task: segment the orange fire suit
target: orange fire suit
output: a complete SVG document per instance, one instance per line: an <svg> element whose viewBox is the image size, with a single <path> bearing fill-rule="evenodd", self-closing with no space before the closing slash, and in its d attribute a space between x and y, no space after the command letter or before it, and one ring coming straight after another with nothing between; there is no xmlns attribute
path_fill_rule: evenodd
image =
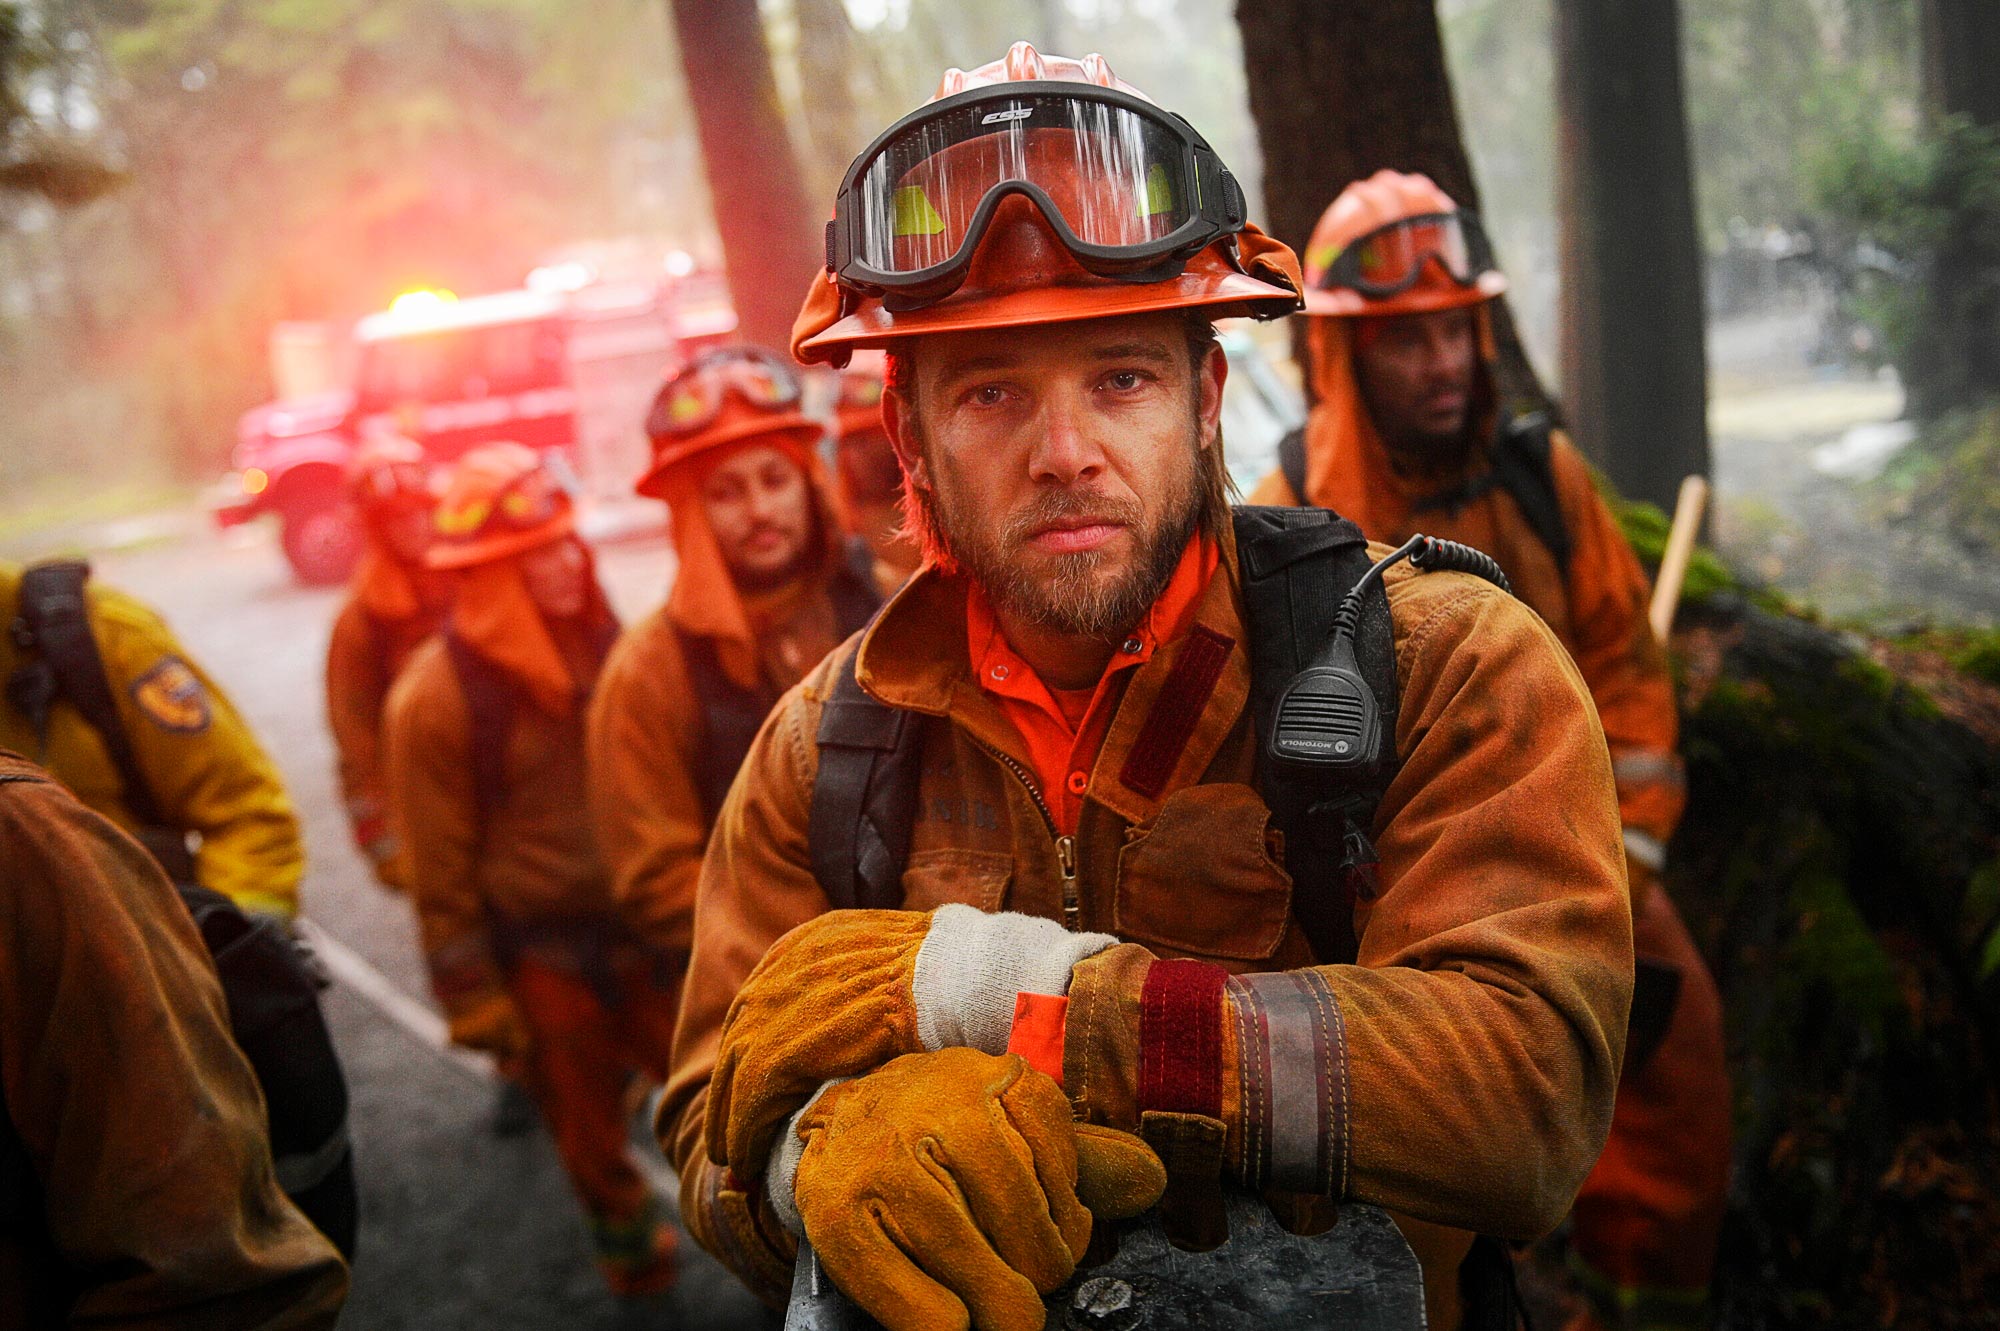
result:
<svg viewBox="0 0 2000 1331"><path fill-rule="evenodd" d="M504 655L530 678L508 671L521 684L500 759L504 790L496 807L482 811L476 790L472 708L441 636L421 645L390 692L386 733L388 785L434 990L459 1042L494 1053L537 1099L574 1188L590 1217L601 1271L617 1293L645 1293L673 1279L672 1230L628 1152L623 1094L634 1072L663 1077L676 1003L673 978L620 927L582 800L585 785L582 698L597 667L570 665L588 652L561 649L536 612L512 560L460 574L452 628L487 659ZM609 612L599 602L597 623L609 628Z"/></svg>
<svg viewBox="0 0 2000 1331"><path fill-rule="evenodd" d="M331 1328L345 1297L348 1273L334 1247L286 1200L275 1179L261 1093L230 1032L221 986L184 905L146 852L16 754L0 752L0 863L7 867L0 903L0 1327L247 1328Z"/></svg>
<svg viewBox="0 0 2000 1331"><path fill-rule="evenodd" d="M708 640L721 670L735 686L772 703L842 639L828 587L845 553L835 512L815 468L809 472L822 540L815 563L792 585L751 596L739 592L716 545L697 492L676 475L667 486L680 565L669 602L620 636L591 699L588 728L591 805L599 844L612 874L614 892L631 928L661 953L685 957L691 945L695 885L713 814L704 807L700 774L705 736L704 709L685 658L681 634Z"/></svg>
<svg viewBox="0 0 2000 1331"><path fill-rule="evenodd" d="M383 771L382 726L389 689L418 645L438 629L443 616L442 597L427 594L421 576L398 563L372 539L355 577L352 592L337 615L330 636L326 669L327 717L336 748L340 786L356 845L368 858L379 882L401 891L406 877L390 827Z"/></svg>
<svg viewBox="0 0 2000 1331"><path fill-rule="evenodd" d="M1528 1240L1557 1224L1604 1141L1625 1033L1631 979L1630 920L1607 754L1580 677L1547 629L1509 597L1463 576L1392 570L1387 587L1401 697L1394 743L1402 764L1375 819L1381 891L1357 910L1358 964L1315 967L1254 781L1255 739L1233 537L1226 537L1183 625L1121 674L1121 693L1081 778L1074 836L1060 836L1032 754L969 656L965 582L923 569L858 640L840 649L783 700L751 753L718 823L697 894L693 959L659 1131L681 1173L683 1215L693 1234L757 1289L782 1289L792 1248L762 1202L761 1181L734 1178L705 1151L707 1096L725 1013L742 982L777 937L829 908L809 866L808 826L819 718L836 672L858 650L860 683L883 702L921 714L920 780L903 906L924 911L950 901L1061 920L1130 940L1073 970L1062 1077L1080 1119L1134 1130L1141 992L1156 958L1199 957L1238 975L1314 968L1345 1018L1327 1049L1345 1071L1338 1108L1299 1128L1351 1168L1330 1195L1377 1203L1400 1215L1424 1265L1434 1327L1458 1324L1456 1274L1476 1232ZM1242 1174L1249 1145L1211 1140L1211 1166Z"/></svg>
<svg viewBox="0 0 2000 1331"><path fill-rule="evenodd" d="M246 911L289 916L295 911L305 860L298 821L276 768L227 697L183 648L158 616L134 599L93 582L87 590L89 620L127 736L161 815L174 829L199 835L194 874L199 884L228 897ZM68 703L57 703L51 714L45 743L26 716L11 705L0 704L0 745L34 757L90 807L132 834L140 827L127 804L118 771L94 729ZM20 567L0 561L0 623L11 623L17 613ZM0 681L13 676L21 653L8 635L0 634Z"/></svg>
<svg viewBox="0 0 2000 1331"><path fill-rule="evenodd" d="M1679 977L1671 1015L1651 1057L1624 1070L1609 1146L1577 1200L1572 1246L1604 1319L1617 1326L1625 1308L1676 1309L1676 1320L1699 1325L1727 1196L1731 1104L1717 988L1677 912L1657 882L1666 847L1685 804L1674 691L1665 656L1647 621L1650 585L1580 455L1560 431L1551 440L1551 471L1571 549L1567 578L1510 493L1497 485L1456 506L1429 505L1427 497L1461 485L1486 467L1483 455L1470 459L1467 475L1427 477L1421 485L1397 473L1357 387L1347 320L1315 317L1307 324L1317 401L1306 428L1308 498L1355 521L1372 540L1399 543L1417 531L1473 545L1498 560L1518 596L1540 615L1575 659L1599 712L1612 756L1632 885L1636 953L1643 963ZM1252 492L1252 503L1299 503L1282 473L1273 473ZM1490 346L1482 316L1481 343Z"/></svg>

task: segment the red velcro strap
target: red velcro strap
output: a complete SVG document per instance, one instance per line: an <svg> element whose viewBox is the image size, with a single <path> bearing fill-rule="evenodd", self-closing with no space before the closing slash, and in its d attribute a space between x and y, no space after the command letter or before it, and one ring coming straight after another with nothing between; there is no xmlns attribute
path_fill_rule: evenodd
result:
<svg viewBox="0 0 2000 1331"><path fill-rule="evenodd" d="M1009 1035L1007 1052L1020 1055L1030 1066L1062 1083L1066 1020L1069 1001L1068 997L1024 992L1017 994L1015 1013Z"/></svg>
<svg viewBox="0 0 2000 1331"><path fill-rule="evenodd" d="M1235 641L1201 626L1189 632L1118 777L1127 789L1150 799L1158 797L1170 778L1216 686Z"/></svg>
<svg viewBox="0 0 2000 1331"><path fill-rule="evenodd" d="M1219 1118L1221 1114L1221 1021L1224 987L1229 974L1220 966L1192 959L1158 960L1149 968L1141 996L1140 1051L1137 1097L1139 1110L1197 1114Z"/></svg>

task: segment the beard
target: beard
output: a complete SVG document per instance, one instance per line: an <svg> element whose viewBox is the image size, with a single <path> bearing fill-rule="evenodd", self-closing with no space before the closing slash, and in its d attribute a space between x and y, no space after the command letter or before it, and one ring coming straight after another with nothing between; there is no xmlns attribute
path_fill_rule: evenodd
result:
<svg viewBox="0 0 2000 1331"><path fill-rule="evenodd" d="M1024 507L998 522L970 493L953 467L924 448L934 488L927 493L909 486L905 506L928 556L947 571L960 570L975 580L1000 612L1066 635L1108 640L1122 637L1150 608L1171 577L1199 523L1203 502L1198 476L1198 435L1190 422L1187 447L1169 476L1163 477L1158 505L1149 513L1141 501L1102 494L1089 487L1045 487ZM1133 539L1132 554L1122 559L1106 547L1028 561L1022 553L1034 535L1054 522L1084 516L1122 524Z"/></svg>

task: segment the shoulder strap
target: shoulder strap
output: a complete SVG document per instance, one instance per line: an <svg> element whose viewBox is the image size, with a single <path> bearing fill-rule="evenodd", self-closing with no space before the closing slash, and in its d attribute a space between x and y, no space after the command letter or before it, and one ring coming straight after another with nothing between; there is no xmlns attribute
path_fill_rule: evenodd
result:
<svg viewBox="0 0 2000 1331"><path fill-rule="evenodd" d="M1339 603L1372 564L1360 528L1324 509L1243 507L1233 510L1252 669L1251 707L1258 741L1258 787L1285 839L1287 868L1294 880L1294 914L1320 962L1352 961L1357 947L1352 920L1355 902L1374 866L1369 836L1377 806L1394 770L1392 761L1365 778L1304 778L1281 770L1269 760L1269 740L1278 701L1288 683L1312 662L1329 634ZM1387 598L1378 580L1364 604L1356 641L1356 662L1377 702L1389 749L1393 751L1397 712L1397 683Z"/></svg>
<svg viewBox="0 0 2000 1331"><path fill-rule="evenodd" d="M883 603L883 598L875 582L873 550L859 537L850 535L845 540L842 561L836 569L829 588L834 607L838 631L843 640L866 625Z"/></svg>
<svg viewBox="0 0 2000 1331"><path fill-rule="evenodd" d="M702 733L696 776L706 821L712 827L723 801L776 699L770 692L745 690L724 672L712 638L675 629L692 688L701 707Z"/></svg>
<svg viewBox="0 0 2000 1331"><path fill-rule="evenodd" d="M907 859L916 810L921 722L914 714L881 703L863 691L857 679L858 652L853 652L836 675L832 692L823 709L816 738L819 758L808 825L813 872L835 908L893 908L901 903L901 875Z"/></svg>
<svg viewBox="0 0 2000 1331"><path fill-rule="evenodd" d="M1502 424L1492 455L1493 479L1512 497L1540 541L1551 553L1566 581L1571 558L1571 540L1554 481L1552 466L1552 427L1548 415L1539 412L1516 417Z"/></svg>
<svg viewBox="0 0 2000 1331"><path fill-rule="evenodd" d="M506 792L506 750L519 702L516 686L500 668L474 650L449 628L441 637L470 713L470 743L474 800L482 819L492 816L503 803Z"/></svg>
<svg viewBox="0 0 2000 1331"><path fill-rule="evenodd" d="M1280 440L1277 453L1279 468L1291 489L1297 504L1304 505L1308 503L1306 488L1307 465L1304 426L1299 426L1286 433Z"/></svg>

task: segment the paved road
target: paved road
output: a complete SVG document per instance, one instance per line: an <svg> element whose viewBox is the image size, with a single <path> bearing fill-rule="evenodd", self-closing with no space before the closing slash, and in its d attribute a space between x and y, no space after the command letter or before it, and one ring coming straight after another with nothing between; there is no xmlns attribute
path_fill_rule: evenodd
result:
<svg viewBox="0 0 2000 1331"><path fill-rule="evenodd" d="M328 1011L354 1094L353 1126L362 1191L362 1238L344 1327L359 1331L537 1331L542 1329L751 1328L767 1324L754 1301L684 1235L684 1278L670 1298L644 1308L621 1308L604 1292L590 1263L584 1226L545 1133L504 1141L487 1132L493 1087L459 1065L441 1057L344 984L328 995ZM377 888L350 844L335 790L331 746L323 721L322 665L338 593L295 586L266 533L201 534L189 539L98 558L98 576L149 600L234 697L284 771L302 815L312 867L303 898L306 914L407 994L429 1004L408 903ZM628 620L658 602L673 564L664 544L655 538L618 545L604 554L605 581Z"/></svg>

